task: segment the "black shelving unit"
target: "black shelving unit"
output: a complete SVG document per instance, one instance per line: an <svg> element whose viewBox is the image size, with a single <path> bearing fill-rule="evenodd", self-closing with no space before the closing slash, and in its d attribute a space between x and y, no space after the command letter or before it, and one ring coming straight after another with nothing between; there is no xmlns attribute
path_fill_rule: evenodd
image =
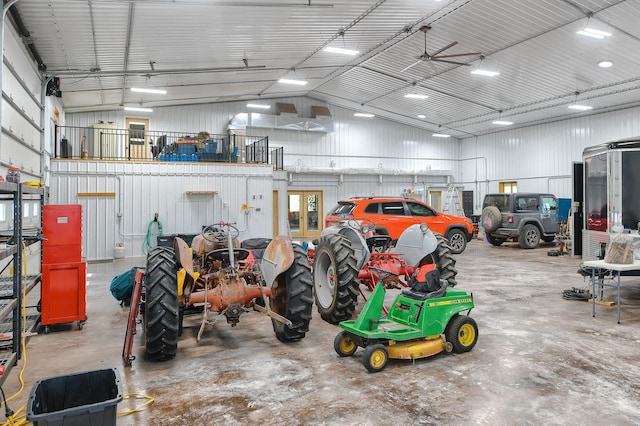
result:
<svg viewBox="0 0 640 426"><path fill-rule="evenodd" d="M0 279L0 363L5 369L5 373L0 376L0 384L3 383L12 368L22 356L22 342L23 320L22 307L24 300L24 296L34 289L41 280L41 272L24 276L23 271L24 254L23 249L23 243L27 237L37 242L41 228L41 220L39 229L33 229L25 230L23 226L23 202L28 201L39 201L40 211L40 218L42 218L42 208L46 201L47 192L46 188L28 186L16 183L0 182L0 200L11 202L13 209L13 230L5 235L0 235L0 261L11 258L6 267L3 275ZM27 330L33 330L38 322L40 316L37 312L28 312L26 319ZM14 273L7 275L6 270L7 266L11 268Z"/></svg>

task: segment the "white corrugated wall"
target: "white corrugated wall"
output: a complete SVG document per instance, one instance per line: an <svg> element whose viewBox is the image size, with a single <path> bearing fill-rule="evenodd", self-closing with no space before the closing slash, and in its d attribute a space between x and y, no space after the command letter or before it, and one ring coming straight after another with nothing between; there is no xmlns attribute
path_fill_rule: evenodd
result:
<svg viewBox="0 0 640 426"><path fill-rule="evenodd" d="M497 192L500 181L517 181L519 192L550 192L561 198L572 198L572 171L573 163L582 161L582 151L587 147L611 141L640 135L640 106L617 111L578 117L572 119L463 139L461 145L462 156L460 178L466 189L475 191L475 211L479 213L484 195L488 192Z"/></svg>
<svg viewBox="0 0 640 426"><path fill-rule="evenodd" d="M152 163L76 161L52 161L50 198L52 204L81 204L83 208L83 255L89 260L112 259L114 247L123 243L126 257L144 255L143 244L156 212L165 234L195 234L200 232L202 226L224 221L233 222L240 231L240 239L271 236L272 186L272 167L262 165L185 163ZM158 232L154 223L151 227L152 236ZM243 204L250 204L253 209L243 210ZM204 191L218 194L187 194ZM155 246L155 238L150 242Z"/></svg>

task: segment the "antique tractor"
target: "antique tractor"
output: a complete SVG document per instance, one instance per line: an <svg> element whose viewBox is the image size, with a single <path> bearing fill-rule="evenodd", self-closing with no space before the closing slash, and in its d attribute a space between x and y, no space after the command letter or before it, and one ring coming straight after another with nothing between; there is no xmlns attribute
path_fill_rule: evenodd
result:
<svg viewBox="0 0 640 426"><path fill-rule="evenodd" d="M321 238L317 241L312 261L313 267L314 296L318 311L325 321L334 324L351 318L355 310L359 292L366 299L363 287L373 292L378 280L371 267L392 272L383 281L386 288L407 287L409 278L415 270L415 265L408 264L404 258L402 251L391 246L391 238L387 235L376 234L374 223L366 220L349 220L337 223L323 230ZM423 254L424 262L435 265L443 279L447 281L449 287L454 287L457 283L455 278L457 273L453 256L445 238L438 234L432 234L437 243L435 249Z"/></svg>
<svg viewBox="0 0 640 426"><path fill-rule="evenodd" d="M172 359L175 355L185 313L202 312L202 320L198 334L198 342L208 322L209 313L215 313L225 316L228 323L234 326L239 322L241 315L253 309L262 312L271 318L276 337L283 342L294 341L304 338L309 325L313 300L310 270L306 254L301 246L292 243L288 237L279 236L270 241L264 250L261 262L257 263L251 250L241 247L237 239L239 232L231 223L221 223L204 228L202 233L194 237L190 249L183 239L176 237L172 247L157 247L148 254L144 282L146 286L144 296L144 324L147 359L158 361Z"/></svg>
<svg viewBox="0 0 640 426"><path fill-rule="evenodd" d="M459 353L469 352L475 345L478 337L478 329L476 323L468 314L474 307L473 296L465 291L449 289L447 280L443 279L434 264L425 261L425 256L437 248L438 240L425 224L410 226L397 241L396 250L401 253L406 262L416 268L407 288L397 295L389 311L383 314L385 294L384 281L395 273L370 266L371 272L375 274L379 282L357 318L340 322L339 326L343 329L334 340L334 348L338 355L345 357L353 355L360 346L365 349L361 360L369 372L378 372L385 368L389 358L402 359L415 359L431 356L443 351Z"/></svg>

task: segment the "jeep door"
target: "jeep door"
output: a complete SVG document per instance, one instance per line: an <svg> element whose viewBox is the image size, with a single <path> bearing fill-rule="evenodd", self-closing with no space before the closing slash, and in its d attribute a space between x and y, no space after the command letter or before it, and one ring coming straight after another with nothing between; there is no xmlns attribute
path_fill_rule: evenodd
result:
<svg viewBox="0 0 640 426"><path fill-rule="evenodd" d="M540 195L541 222L543 227L543 233L556 233L559 231L559 227L557 213L557 201L555 197L550 195Z"/></svg>

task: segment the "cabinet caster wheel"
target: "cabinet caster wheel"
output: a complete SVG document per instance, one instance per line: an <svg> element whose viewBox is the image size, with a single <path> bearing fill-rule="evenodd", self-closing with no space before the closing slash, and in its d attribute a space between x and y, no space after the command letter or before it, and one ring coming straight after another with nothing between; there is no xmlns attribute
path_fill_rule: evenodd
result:
<svg viewBox="0 0 640 426"><path fill-rule="evenodd" d="M44 326L44 334L49 334L50 330L50 326L46 325L48 326Z"/></svg>
<svg viewBox="0 0 640 426"><path fill-rule="evenodd" d="M85 321L78 321L78 329L81 330L83 329Z"/></svg>

